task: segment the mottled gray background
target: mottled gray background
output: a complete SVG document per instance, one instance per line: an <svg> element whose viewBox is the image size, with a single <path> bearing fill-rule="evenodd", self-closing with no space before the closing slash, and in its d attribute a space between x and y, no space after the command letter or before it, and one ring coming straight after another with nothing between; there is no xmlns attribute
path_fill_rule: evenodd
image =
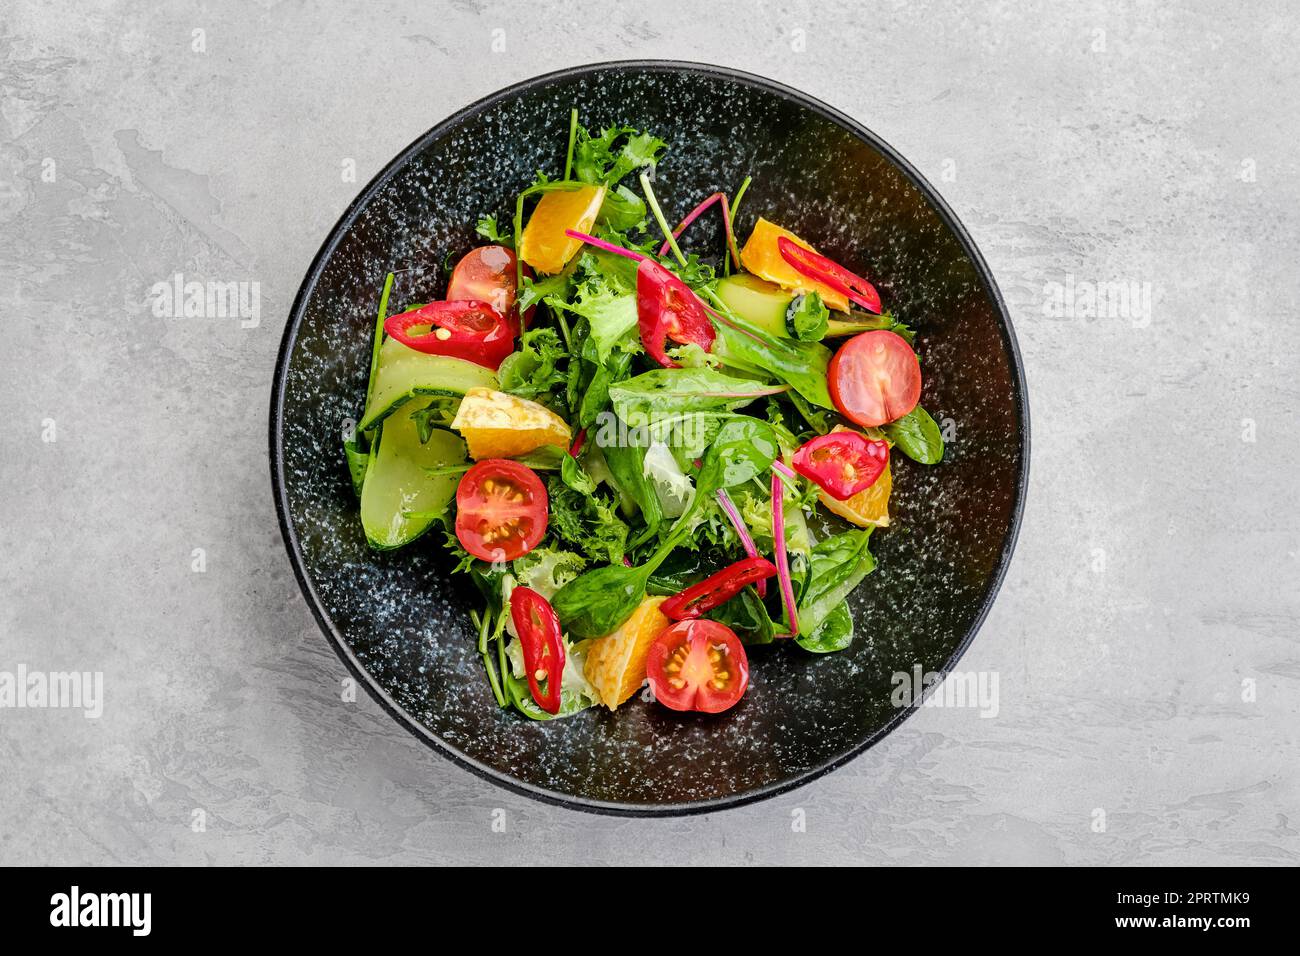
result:
<svg viewBox="0 0 1300 956"><path fill-rule="evenodd" d="M0 494L0 669L103 670L108 701L98 722L61 710L0 710L0 863L729 862L1277 864L1300 860L1297 753L1300 518L1296 517L1300 181L1296 161L1300 20L1290 3L955 4L915 2L647 3L61 3L9 0L0 17L0 400L7 422ZM450 112L504 85L569 64L628 57L698 58L765 74L823 98L882 134L937 184L985 253L1009 302L1025 357L1034 419L1031 493L1020 545L999 601L961 666L1000 675L1001 712L927 709L852 765L788 796L738 810L667 822L601 818L545 806L497 789L431 753L369 700L339 701L344 669L317 629L293 579L274 516L264 447L271 371L288 307L313 253L351 197L393 154ZM150 310L150 287L179 271L193 278L260 282L262 322L157 319ZM1048 317L1044 288L1067 283L1150 283L1151 314Z"/></svg>

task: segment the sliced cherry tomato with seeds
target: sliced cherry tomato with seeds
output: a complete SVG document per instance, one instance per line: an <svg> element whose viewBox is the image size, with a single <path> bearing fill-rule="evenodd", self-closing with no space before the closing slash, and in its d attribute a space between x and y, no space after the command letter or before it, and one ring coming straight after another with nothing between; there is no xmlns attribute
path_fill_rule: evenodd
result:
<svg viewBox="0 0 1300 956"><path fill-rule="evenodd" d="M865 427L877 427L900 418L910 412L919 402L922 380L917 356L905 339L890 330L873 330L850 338L834 356L829 367L829 390L837 409L853 422Z"/></svg>
<svg viewBox="0 0 1300 956"><path fill-rule="evenodd" d="M827 494L839 501L844 501L872 486L884 471L889 462L889 447L887 441L871 440L856 432L846 430L834 432L811 439L799 448L793 456L792 465L795 471L819 485Z"/></svg>
<svg viewBox="0 0 1300 956"><path fill-rule="evenodd" d="M831 260L799 245L782 235L778 240L778 248L782 257L792 268L806 276L835 290L866 310L876 314L881 313L881 301L878 292L870 282Z"/></svg>
<svg viewBox="0 0 1300 956"><path fill-rule="evenodd" d="M455 524L456 536L462 547L474 557L491 562L513 560L532 550L540 542L546 531L548 515L548 499L545 487L535 472L520 463L504 459L486 459L472 466L461 479L456 492L457 511Z"/></svg>
<svg viewBox="0 0 1300 956"><path fill-rule="evenodd" d="M706 619L694 619L679 622L666 629L651 645L646 660L647 678L656 700L673 710L715 713L727 710L739 701L747 688L749 677L748 659L741 642L732 630L719 622Z"/></svg>
<svg viewBox="0 0 1300 956"><path fill-rule="evenodd" d="M515 326L512 322L486 302L476 301L432 302L414 310L388 317L384 326L386 334L412 349L426 353L460 358L495 370L514 349Z"/></svg>
<svg viewBox="0 0 1300 956"><path fill-rule="evenodd" d="M525 586L513 588L509 599L512 622L518 635L523 653L530 691L537 705L550 714L558 713L561 702L561 687L566 655L558 617L548 601L537 592Z"/></svg>
<svg viewBox="0 0 1300 956"><path fill-rule="evenodd" d="M716 333L703 305L690 287L664 267L647 257L639 262L637 272L638 326L646 351L663 367L679 367L666 353L668 339L680 345L695 344L708 351L712 348Z"/></svg>
<svg viewBox="0 0 1300 956"><path fill-rule="evenodd" d="M660 610L666 617L675 620L693 619L722 604L736 595L747 585L763 580L778 573L776 566L763 557L750 557L736 562L670 598L661 605Z"/></svg>

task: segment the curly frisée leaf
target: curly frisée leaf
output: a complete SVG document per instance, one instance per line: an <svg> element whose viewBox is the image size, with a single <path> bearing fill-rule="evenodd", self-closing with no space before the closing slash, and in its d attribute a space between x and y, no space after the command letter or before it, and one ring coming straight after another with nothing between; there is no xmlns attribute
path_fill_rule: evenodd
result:
<svg viewBox="0 0 1300 956"><path fill-rule="evenodd" d="M584 570L587 564L586 559L576 553L548 546L535 549L513 562L513 571L520 584L528 587L540 594L549 601L557 590Z"/></svg>
<svg viewBox="0 0 1300 956"><path fill-rule="evenodd" d="M622 562L629 531L628 525L616 514L616 507L600 494L585 494L569 486L560 478L552 477L548 485L549 499L549 526L558 538L582 553L615 564Z"/></svg>
<svg viewBox="0 0 1300 956"><path fill-rule="evenodd" d="M495 215L483 215L476 224L475 233L489 242L513 248L513 238L509 232L501 232Z"/></svg>
<svg viewBox="0 0 1300 956"><path fill-rule="evenodd" d="M574 179L595 185L612 186L634 171L643 170L652 171L667 144L661 139L627 126L609 126L593 137L584 127L579 125L576 130L573 169Z"/></svg>

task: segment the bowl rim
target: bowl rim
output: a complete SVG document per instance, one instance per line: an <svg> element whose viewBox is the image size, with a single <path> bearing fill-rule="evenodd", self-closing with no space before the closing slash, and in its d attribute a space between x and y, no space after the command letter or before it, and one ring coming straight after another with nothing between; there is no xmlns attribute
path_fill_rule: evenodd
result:
<svg viewBox="0 0 1300 956"><path fill-rule="evenodd" d="M513 83L454 112L415 139L379 171L346 207L313 259L293 301L277 355L270 401L269 434L270 471L278 523L295 577L317 623L346 667L388 714L437 753L461 767L509 791L553 805L599 814L632 817L669 817L704 813L756 803L804 786L855 759L891 733L926 701L939 683L931 684L909 708L899 708L890 720L844 754L778 782L742 792L696 801L662 804L594 800L527 783L472 758L438 736L396 702L359 661L342 634L326 614L306 568L297 532L291 521L284 472L284 404L289 364L307 303L335 249L366 206L388 181L430 142L500 102L549 83L612 70L697 74L716 77L782 97L837 125L877 150L922 194L956 238L987 289L1012 366L1014 399L1020 432L1020 465L1009 527L988 590L967 632L941 669L947 675L974 640L999 593L1018 540L1028 487L1030 448L1028 395L1021 354L1006 304L990 268L962 223L937 191L898 151L861 123L819 99L772 79L714 64L666 59L631 59L570 66Z"/></svg>

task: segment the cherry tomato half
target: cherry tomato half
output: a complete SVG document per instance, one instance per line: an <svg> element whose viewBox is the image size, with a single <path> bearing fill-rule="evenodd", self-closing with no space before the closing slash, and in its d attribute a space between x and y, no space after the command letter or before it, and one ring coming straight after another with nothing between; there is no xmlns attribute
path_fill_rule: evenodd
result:
<svg viewBox="0 0 1300 956"><path fill-rule="evenodd" d="M691 710L709 713L725 711L739 701L747 688L749 677L747 656L741 643L733 631L721 623L705 619L693 619L679 622L668 628L651 644L646 661L647 677L656 699L671 709L682 711Z"/></svg>
<svg viewBox="0 0 1300 956"><path fill-rule="evenodd" d="M485 459L472 466L462 477L456 492L457 511L455 529L460 544L471 555L485 561L513 560L532 550L545 534L548 517L548 499L545 487L536 473L522 464L506 459Z"/></svg>
<svg viewBox="0 0 1300 956"><path fill-rule="evenodd" d="M889 462L889 447L887 441L871 440L856 432L846 430L833 432L810 440L800 447L793 456L792 464L795 471L819 485L827 494L839 501L844 501L874 485Z"/></svg>
<svg viewBox="0 0 1300 956"><path fill-rule="evenodd" d="M449 301L477 301L487 303L503 315L513 318L517 293L516 280L516 257L514 251L501 245L489 245L473 249L461 258L452 273L445 298ZM531 270L525 265L524 275L532 275Z"/></svg>
<svg viewBox="0 0 1300 956"><path fill-rule="evenodd" d="M535 701L545 712L557 714L561 703L561 686L566 654L558 618L548 601L540 594L524 585L513 589L509 598L512 621L521 643L530 690Z"/></svg>
<svg viewBox="0 0 1300 956"><path fill-rule="evenodd" d="M639 263L637 273L638 326L646 351L663 367L679 367L666 354L667 340L682 344L697 344L706 351L711 349L715 336L715 330L698 297L682 280L658 263L646 257Z"/></svg>
<svg viewBox="0 0 1300 956"><path fill-rule="evenodd" d="M870 282L831 260L799 245L786 236L779 236L778 249L783 259L795 270L835 290L866 310L876 314L881 313L881 302L878 292Z"/></svg>
<svg viewBox="0 0 1300 956"><path fill-rule="evenodd" d="M417 309L387 317L384 328L387 334L410 348L426 353L460 358L495 370L514 349L515 327L509 319L485 302L462 300L430 303Z"/></svg>
<svg viewBox="0 0 1300 956"><path fill-rule="evenodd" d="M777 573L776 566L764 558L757 556L738 561L694 585L671 597L660 606L661 613L673 620L693 619L720 605L736 595L747 585L768 578Z"/></svg>
<svg viewBox="0 0 1300 956"><path fill-rule="evenodd" d="M873 330L850 338L834 356L829 367L829 389L835 405L847 418L864 427L876 427L898 419L911 411L920 399L921 373L916 355L906 341L895 333L887 330Z"/></svg>

